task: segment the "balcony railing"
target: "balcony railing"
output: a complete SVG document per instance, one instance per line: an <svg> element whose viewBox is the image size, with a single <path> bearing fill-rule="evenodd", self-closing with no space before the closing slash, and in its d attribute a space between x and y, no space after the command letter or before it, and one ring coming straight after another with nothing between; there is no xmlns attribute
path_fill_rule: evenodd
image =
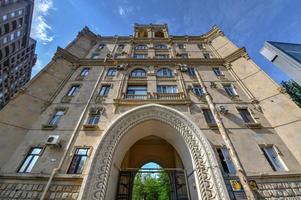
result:
<svg viewBox="0 0 301 200"><path fill-rule="evenodd" d="M123 93L122 95L122 99L131 100L184 100L188 98L183 94L185 93L147 93L146 95L128 94Z"/></svg>

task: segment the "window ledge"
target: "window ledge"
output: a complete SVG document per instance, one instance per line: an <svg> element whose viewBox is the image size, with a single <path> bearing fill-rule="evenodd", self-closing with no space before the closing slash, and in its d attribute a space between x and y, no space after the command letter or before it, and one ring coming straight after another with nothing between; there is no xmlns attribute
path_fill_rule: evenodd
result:
<svg viewBox="0 0 301 200"><path fill-rule="evenodd" d="M70 102L72 98L72 96L64 96L61 100L62 103L70 103Z"/></svg>
<svg viewBox="0 0 301 200"><path fill-rule="evenodd" d="M77 76L75 79L75 80L80 81L84 80L85 77L83 76Z"/></svg>
<svg viewBox="0 0 301 200"><path fill-rule="evenodd" d="M57 128L57 125L55 125L43 124L42 127L43 130L53 130Z"/></svg>
<svg viewBox="0 0 301 200"><path fill-rule="evenodd" d="M99 130L99 126L96 124L84 124L83 127L84 130L90 131Z"/></svg>
<svg viewBox="0 0 301 200"><path fill-rule="evenodd" d="M261 128L261 124L259 123L253 122L255 123L245 123L248 128Z"/></svg>
<svg viewBox="0 0 301 200"><path fill-rule="evenodd" d="M208 127L213 129L217 129L218 127L216 123L207 123Z"/></svg>
<svg viewBox="0 0 301 200"><path fill-rule="evenodd" d="M101 102L105 101L106 96L97 96L95 100L96 103L103 103Z"/></svg>

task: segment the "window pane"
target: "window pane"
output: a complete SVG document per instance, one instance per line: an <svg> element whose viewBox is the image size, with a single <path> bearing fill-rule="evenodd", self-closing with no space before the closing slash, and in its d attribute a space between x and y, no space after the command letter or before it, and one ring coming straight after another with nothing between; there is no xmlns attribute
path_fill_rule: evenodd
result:
<svg viewBox="0 0 301 200"><path fill-rule="evenodd" d="M31 154L35 154L39 155L42 150L42 148L33 148L31 152Z"/></svg>
<svg viewBox="0 0 301 200"><path fill-rule="evenodd" d="M20 173L25 172L26 169L30 162L33 157L32 155L28 155L24 161L22 165L19 170L19 172L22 172Z"/></svg>
<svg viewBox="0 0 301 200"><path fill-rule="evenodd" d="M228 169L229 173L234 174L236 173L236 170L234 165L230 157L228 149L224 148L220 149L222 150L222 153Z"/></svg>
<svg viewBox="0 0 301 200"><path fill-rule="evenodd" d="M274 171L287 171L287 169L281 158L275 150L274 147L265 147L267 148L263 148L264 155L265 155L270 164Z"/></svg>
<svg viewBox="0 0 301 200"><path fill-rule="evenodd" d="M238 109L239 113L246 124L247 123L253 123L255 122L253 118L247 109Z"/></svg>
<svg viewBox="0 0 301 200"><path fill-rule="evenodd" d="M78 174L82 173L84 164L86 160L86 156L81 156L81 158L79 162L77 167L76 174Z"/></svg>
<svg viewBox="0 0 301 200"><path fill-rule="evenodd" d="M34 156L27 168L25 172L31 172L32 170L32 169L37 161L39 157L40 156Z"/></svg>
<svg viewBox="0 0 301 200"><path fill-rule="evenodd" d="M215 120L213 116L213 115L209 109L203 109L203 112L206 122L210 124L216 124Z"/></svg>
<svg viewBox="0 0 301 200"><path fill-rule="evenodd" d="M81 148L77 149L77 150L76 154L79 155L87 155L89 149L87 148Z"/></svg>

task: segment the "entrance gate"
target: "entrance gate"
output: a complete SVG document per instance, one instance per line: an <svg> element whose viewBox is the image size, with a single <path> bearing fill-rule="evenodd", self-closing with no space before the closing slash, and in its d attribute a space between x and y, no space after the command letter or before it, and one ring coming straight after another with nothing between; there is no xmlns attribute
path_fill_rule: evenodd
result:
<svg viewBox="0 0 301 200"><path fill-rule="evenodd" d="M168 174L170 182L171 200L190 200L189 190L187 182L185 170L176 168L160 168L162 169L154 168L132 169L134 168L130 169L120 170L119 177L118 186L116 200L132 200L134 181L135 177L137 173L147 174L151 174L166 173Z"/></svg>

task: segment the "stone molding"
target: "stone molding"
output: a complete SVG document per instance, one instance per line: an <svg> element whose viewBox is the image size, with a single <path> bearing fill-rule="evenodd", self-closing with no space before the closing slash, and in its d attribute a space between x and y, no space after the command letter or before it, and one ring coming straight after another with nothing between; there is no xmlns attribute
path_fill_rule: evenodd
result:
<svg viewBox="0 0 301 200"><path fill-rule="evenodd" d="M209 200L213 199L218 200L222 200L229 199L225 184L212 148L205 136L195 124L183 114L171 108L165 106L154 104L150 104L138 107L124 113L120 116L104 131L104 135L97 149L88 175L86 184L84 187L82 199L99 200L105 200L108 185L108 181L113 163L114 151L124 135L133 127L144 121L151 120L157 120L165 123L176 129L179 137L182 137L191 153L191 156L195 166L195 171L200 191L201 199L205 200Z"/></svg>

